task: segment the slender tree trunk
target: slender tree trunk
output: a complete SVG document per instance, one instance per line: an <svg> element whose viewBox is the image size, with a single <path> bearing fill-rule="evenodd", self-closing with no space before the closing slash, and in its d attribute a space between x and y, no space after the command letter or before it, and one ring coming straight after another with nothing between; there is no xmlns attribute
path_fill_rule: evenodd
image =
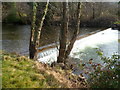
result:
<svg viewBox="0 0 120 90"><path fill-rule="evenodd" d="M60 45L59 54L57 62L59 63L64 62L65 58L66 46L67 38L68 24L68 2L63 2L63 23L62 28L60 34Z"/></svg>
<svg viewBox="0 0 120 90"><path fill-rule="evenodd" d="M49 2L49 0L47 0L47 2L44 12L44 14L40 23L40 25L37 31L37 35L35 45L36 52L35 53L35 57L33 58L37 59L37 55L38 51L37 49L40 45L39 46L40 42L40 38L41 32L45 18L45 17L47 14Z"/></svg>
<svg viewBox="0 0 120 90"><path fill-rule="evenodd" d="M35 22L36 24L36 19L37 7L37 3L33 3L33 12L32 10L33 14L32 21L31 25L32 23L31 28L31 33L30 37L29 50L29 55L30 59L33 59L35 55L36 50L34 41L35 37L35 30L36 26Z"/></svg>
<svg viewBox="0 0 120 90"><path fill-rule="evenodd" d="M68 58L69 55L71 51L76 40L79 33L80 23L81 11L82 3L80 2L78 3L77 16L77 25L73 35L72 39L71 39L66 51L65 58L65 59Z"/></svg>
<svg viewBox="0 0 120 90"><path fill-rule="evenodd" d="M45 11L44 9L44 14L38 28L37 29L35 22L36 24L36 16L37 10L36 6L37 8L37 3L32 3L34 4L33 7L33 17L31 31L30 41L29 48L29 55L31 59L37 59L37 52L38 52L37 48L39 47L40 39L41 32L44 21L46 15L48 10L49 0L48 0L46 6Z"/></svg>

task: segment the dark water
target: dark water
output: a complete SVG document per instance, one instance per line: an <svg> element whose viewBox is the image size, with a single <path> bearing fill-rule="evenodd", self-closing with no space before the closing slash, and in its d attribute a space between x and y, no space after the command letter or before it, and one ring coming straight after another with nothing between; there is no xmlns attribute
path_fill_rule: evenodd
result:
<svg viewBox="0 0 120 90"><path fill-rule="evenodd" d="M5 51L9 52L13 52L24 55L28 55L29 47L30 30L30 26L28 25L3 25L2 28L2 33L0 33L2 36L2 40L0 40L1 43L2 41L2 49ZM58 35L59 36L60 27L50 27L45 29L43 28L40 42L41 46L42 46L53 43L57 42L59 39ZM97 28L81 28L80 31L81 35L97 30L99 29ZM70 27L69 34L71 35L73 31L72 27L71 29Z"/></svg>
<svg viewBox="0 0 120 90"><path fill-rule="evenodd" d="M2 28L2 48L4 51L11 52L15 52L21 54L28 53L27 50L28 52L29 43L30 31L30 27L26 25L20 26L16 25L12 26L14 25L4 25Z"/></svg>

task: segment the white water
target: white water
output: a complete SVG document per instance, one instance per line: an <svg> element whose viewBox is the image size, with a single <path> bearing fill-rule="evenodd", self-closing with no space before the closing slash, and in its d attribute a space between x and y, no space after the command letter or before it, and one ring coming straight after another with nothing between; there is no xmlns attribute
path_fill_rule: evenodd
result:
<svg viewBox="0 0 120 90"><path fill-rule="evenodd" d="M107 29L103 31L97 33L84 38L76 41L70 54L71 57L76 58L80 60L84 60L84 58L86 62L87 60L92 58L97 62L99 61L100 63L98 55L96 53L96 48L98 48L102 49L103 53L107 56L110 57L113 53L117 52L118 54L118 44L119 46L118 39L118 34L119 34L118 30L111 30L111 28ZM55 61L57 61L58 52L57 48L52 48L50 49L49 49L40 53L39 53L38 57L39 57L38 61L45 63L51 63Z"/></svg>

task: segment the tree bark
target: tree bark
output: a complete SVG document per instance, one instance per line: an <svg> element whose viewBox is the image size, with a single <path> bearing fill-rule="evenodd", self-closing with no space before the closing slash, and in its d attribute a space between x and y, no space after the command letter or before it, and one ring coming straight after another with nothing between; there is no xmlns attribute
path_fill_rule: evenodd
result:
<svg viewBox="0 0 120 90"><path fill-rule="evenodd" d="M36 26L35 22L36 24L36 19L37 7L37 3L33 3L33 12L32 10L33 14L32 21L31 25L32 23L31 28L31 32L29 46L29 55L30 59L33 59L36 51L35 45L34 40L35 42L34 38L35 40L35 30Z"/></svg>
<svg viewBox="0 0 120 90"><path fill-rule="evenodd" d="M36 50L34 58L37 59L38 49L37 49L40 45L39 46L40 42L40 37L42 28L44 23L45 17L47 14L49 2L49 0L47 0L47 2L46 6L44 10L44 14L40 23L40 25L37 31L36 41L35 39L36 43L35 41L35 48Z"/></svg>
<svg viewBox="0 0 120 90"><path fill-rule="evenodd" d="M71 39L66 51L65 55L65 59L68 58L69 55L71 51L76 40L79 33L80 23L81 11L82 3L80 2L78 3L77 14L77 23L76 28L73 35L72 39Z"/></svg>
<svg viewBox="0 0 120 90"><path fill-rule="evenodd" d="M62 28L60 32L60 45L59 54L57 62L60 63L65 61L65 57L66 47L67 39L68 25L68 2L63 2L63 23Z"/></svg>
<svg viewBox="0 0 120 90"><path fill-rule="evenodd" d="M37 27L35 23L36 23L36 16L37 10L36 6L37 8L37 3L32 3L34 4L33 7L33 17L31 31L30 41L29 48L29 53L30 59L37 59L37 54L38 52L37 48L39 47L40 39L41 32L42 28L45 18L46 15L48 10L49 0L48 0L46 6L45 11L44 9L44 14L38 28Z"/></svg>

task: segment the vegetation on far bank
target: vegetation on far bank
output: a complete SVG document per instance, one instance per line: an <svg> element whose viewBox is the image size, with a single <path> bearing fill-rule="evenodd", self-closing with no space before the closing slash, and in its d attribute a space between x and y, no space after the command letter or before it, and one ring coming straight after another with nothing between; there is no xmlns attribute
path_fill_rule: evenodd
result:
<svg viewBox="0 0 120 90"><path fill-rule="evenodd" d="M111 25L112 24L119 19L120 13L119 15L120 11L116 9L118 8L117 5L120 5L120 4L116 2L116 3L109 3L103 2L105 3L99 2L94 3L90 2L88 3L84 2L83 4L81 20L81 26L94 27L110 27ZM7 3L9 2L5 2L1 4L3 5L2 10L2 22L8 24L6 23L19 24L29 24L31 23L32 7L32 3L26 3L20 2L19 3L11 2ZM61 3L53 3L55 2L51 3L50 4L48 8L48 15L46 15L45 25L49 26L52 25L59 25L59 27L61 23L62 13L61 15L63 7L62 8ZM70 25L75 26L76 23L75 23L77 19L76 18L76 13L75 15L76 10L75 9L77 5L76 4L78 3L69 3L71 8L69 8L69 13L70 11L69 17L69 21ZM37 3L41 6L38 6L38 12L40 11L39 15L38 13L37 15L37 19L38 19L37 23L39 22L39 18L42 18L43 12L44 14L43 10L45 6L45 3ZM59 8L61 9L58 9Z"/></svg>

